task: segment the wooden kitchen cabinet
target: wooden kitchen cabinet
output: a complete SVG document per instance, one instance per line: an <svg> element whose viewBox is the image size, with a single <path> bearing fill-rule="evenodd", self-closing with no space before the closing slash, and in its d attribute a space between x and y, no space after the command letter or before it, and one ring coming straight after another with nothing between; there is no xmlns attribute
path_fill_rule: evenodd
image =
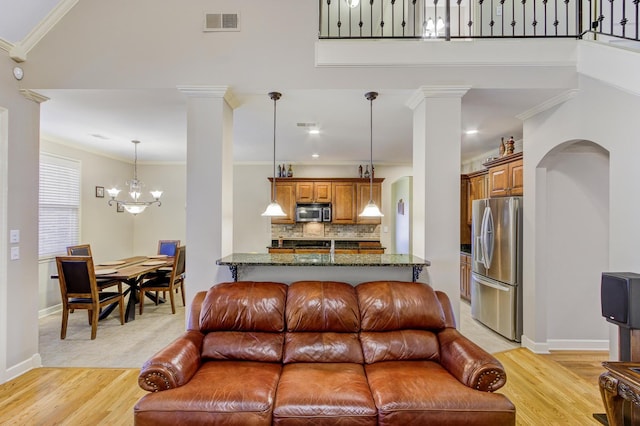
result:
<svg viewBox="0 0 640 426"><path fill-rule="evenodd" d="M356 221L356 209L357 205L356 198L356 185L352 182L332 182L332 224L354 224Z"/></svg>
<svg viewBox="0 0 640 426"><path fill-rule="evenodd" d="M381 201L381 183L374 182L371 186L370 182L364 183L360 182L356 184L357 197L356 214L356 223L361 224L381 224L381 218L363 218L358 216L369 202L371 197L371 187L372 191L373 200L380 209L382 209Z"/></svg>
<svg viewBox="0 0 640 426"><path fill-rule="evenodd" d="M287 215L286 217L271 217L271 224L295 224L295 206L296 208L295 196L296 186L294 182L280 181L276 178L276 200L281 206L284 211Z"/></svg>
<svg viewBox="0 0 640 426"><path fill-rule="evenodd" d="M522 153L518 153L484 164L489 167L488 175L489 181L489 197L519 196L523 195L523 164Z"/></svg>
<svg viewBox="0 0 640 426"><path fill-rule="evenodd" d="M330 181L304 181L302 182L296 182L296 203L332 203L332 186Z"/></svg>
<svg viewBox="0 0 640 426"><path fill-rule="evenodd" d="M464 253L460 253L460 298L470 302L471 298L471 255Z"/></svg>
<svg viewBox="0 0 640 426"><path fill-rule="evenodd" d="M466 219L468 224L471 225L472 219L472 202L475 200L487 198L489 197L488 190L488 170L484 170L476 172L467 175L469 178L468 194Z"/></svg>

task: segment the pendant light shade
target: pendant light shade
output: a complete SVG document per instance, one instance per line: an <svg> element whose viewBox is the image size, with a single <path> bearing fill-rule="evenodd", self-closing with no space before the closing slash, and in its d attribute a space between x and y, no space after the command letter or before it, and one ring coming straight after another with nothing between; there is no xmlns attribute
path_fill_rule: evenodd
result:
<svg viewBox="0 0 640 426"><path fill-rule="evenodd" d="M274 101L274 114L273 137L273 169L272 192L271 190L272 198L270 203L262 214L262 216L269 217L286 217L287 215L276 200L276 102L282 95L278 92L271 92L267 95Z"/></svg>
<svg viewBox="0 0 640 426"><path fill-rule="evenodd" d="M383 214L373 200L373 164L372 160L373 144L373 123L372 108L373 100L377 99L378 93L376 92L368 92L365 94L365 98L370 101L370 170L372 171L370 174L370 199L368 203L365 207L363 211L358 215L361 217L383 217Z"/></svg>

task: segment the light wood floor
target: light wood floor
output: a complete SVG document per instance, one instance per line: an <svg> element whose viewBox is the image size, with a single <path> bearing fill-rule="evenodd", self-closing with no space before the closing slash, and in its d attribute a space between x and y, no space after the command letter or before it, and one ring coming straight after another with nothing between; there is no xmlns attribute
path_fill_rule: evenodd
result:
<svg viewBox="0 0 640 426"><path fill-rule="evenodd" d="M138 369L47 368L38 368L0 386L0 425L133 425L132 409L138 399L146 393L137 386ZM517 425L600 425L591 417L594 412L604 412L598 389L597 378L603 370L600 364L607 356L607 352L561 352L550 355L536 355L525 349L521 348L495 354L505 367L508 377L507 385L500 390L513 401L517 409Z"/></svg>

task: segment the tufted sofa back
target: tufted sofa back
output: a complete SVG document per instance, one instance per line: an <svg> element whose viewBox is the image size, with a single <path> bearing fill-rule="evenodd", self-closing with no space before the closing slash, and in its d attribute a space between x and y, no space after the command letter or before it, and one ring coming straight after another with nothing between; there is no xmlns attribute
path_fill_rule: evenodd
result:
<svg viewBox="0 0 640 426"><path fill-rule="evenodd" d="M205 335L203 343L202 356L211 359L227 359L276 362L282 361L285 304L287 293L287 286L281 283L244 281L244 282L222 283L214 286L208 291L202 302L199 319L200 329Z"/></svg>
<svg viewBox="0 0 640 426"><path fill-rule="evenodd" d="M360 340L362 345L364 360L367 364L383 361L398 360L425 359L439 360L439 343L435 333L446 327L445 314L435 291L428 284L387 281L376 281L359 284L356 288L361 318L361 327Z"/></svg>
<svg viewBox="0 0 640 426"><path fill-rule="evenodd" d="M360 328L360 315L356 293L354 287L342 282L322 281L298 281L289 286L285 313L287 330L285 337L283 363L304 362L344 362L363 363L363 356L358 336Z"/></svg>

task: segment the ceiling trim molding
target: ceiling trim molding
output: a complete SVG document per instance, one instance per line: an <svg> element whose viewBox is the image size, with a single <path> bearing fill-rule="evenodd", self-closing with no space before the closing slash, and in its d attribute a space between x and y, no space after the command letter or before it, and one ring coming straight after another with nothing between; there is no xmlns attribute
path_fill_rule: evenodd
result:
<svg viewBox="0 0 640 426"><path fill-rule="evenodd" d="M24 52L25 56L23 60L26 60L26 55L69 11L77 4L79 0L61 0L42 21L41 20L19 44Z"/></svg>
<svg viewBox="0 0 640 426"><path fill-rule="evenodd" d="M204 86L190 86L187 85L183 86L177 86L177 89L188 97L203 98L223 98L228 103L230 107L234 109L239 106L239 102L230 89L229 86L224 85Z"/></svg>
<svg viewBox="0 0 640 426"><path fill-rule="evenodd" d="M26 89L19 89L20 93L27 99L35 102L39 104L47 101L51 98L49 98L36 92L32 90Z"/></svg>
<svg viewBox="0 0 640 426"><path fill-rule="evenodd" d="M580 91L579 89L572 89L564 92L520 114L516 115L516 119L517 118L524 121L530 118L555 106L565 102L577 96Z"/></svg>
<svg viewBox="0 0 640 426"><path fill-rule="evenodd" d="M469 86L421 86L416 90L406 102L406 106L413 110L426 98L461 98L472 88Z"/></svg>
<svg viewBox="0 0 640 426"><path fill-rule="evenodd" d="M6 51L6 52L10 52L14 45L11 43L1 38L0 39L0 49Z"/></svg>

